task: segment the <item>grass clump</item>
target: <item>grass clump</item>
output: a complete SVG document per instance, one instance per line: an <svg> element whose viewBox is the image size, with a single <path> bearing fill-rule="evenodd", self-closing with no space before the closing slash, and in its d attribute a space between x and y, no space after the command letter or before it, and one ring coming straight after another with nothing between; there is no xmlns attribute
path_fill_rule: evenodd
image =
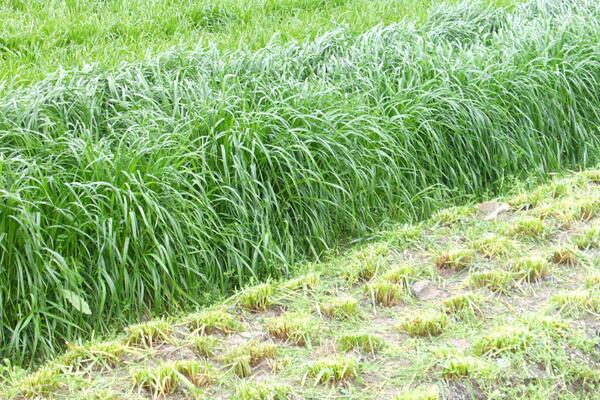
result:
<svg viewBox="0 0 600 400"><path fill-rule="evenodd" d="M196 387L206 387L217 381L217 371L215 367L209 363L192 360L183 360L179 361L176 361L174 365L175 370L190 382Z"/></svg>
<svg viewBox="0 0 600 400"><path fill-rule="evenodd" d="M596 248L600 247L600 229L595 227L591 227L581 234L574 237L573 241L576 247L581 250L587 250Z"/></svg>
<svg viewBox="0 0 600 400"><path fill-rule="evenodd" d="M467 249L458 249L456 250L450 250L442 253L438 255L435 259L435 264L438 268L445 269L449 269L454 271L458 271L463 270L469 267L473 261L474 255L474 251Z"/></svg>
<svg viewBox="0 0 600 400"><path fill-rule="evenodd" d="M155 398L164 397L175 392L179 388L180 380L177 372L173 365L169 364L151 368L147 368L136 371L133 376L134 383L140 390L144 389L151 393L152 397Z"/></svg>
<svg viewBox="0 0 600 400"><path fill-rule="evenodd" d="M358 315L359 313L358 301L352 297L346 296L342 297L334 298L324 302L320 307L320 311L326 316L333 319L345 319L354 317Z"/></svg>
<svg viewBox="0 0 600 400"><path fill-rule="evenodd" d="M578 256L576 250L569 246L563 246L554 250L550 256L550 260L552 263L560 265L573 266L577 263Z"/></svg>
<svg viewBox="0 0 600 400"><path fill-rule="evenodd" d="M114 340L114 341L91 343L82 345L72 344L67 345L68 351L60 358L60 362L72 366L93 368L97 367L105 369L113 368L120 364L125 354L126 348L122 341Z"/></svg>
<svg viewBox="0 0 600 400"><path fill-rule="evenodd" d="M320 278L318 274L313 272L308 273L286 281L278 288L285 293L292 293L301 290L305 292L318 286L320 282Z"/></svg>
<svg viewBox="0 0 600 400"><path fill-rule="evenodd" d="M600 289L600 273L596 273L589 276L586 280L586 287L589 289Z"/></svg>
<svg viewBox="0 0 600 400"><path fill-rule="evenodd" d="M419 387L419 388L404 390L399 394L393 397L393 400L440 400L438 388L432 387Z"/></svg>
<svg viewBox="0 0 600 400"><path fill-rule="evenodd" d="M578 201L575 206L576 210L576 219L583 221L589 221L595 217L598 213L600 209L600 200L594 198L590 199L585 199Z"/></svg>
<svg viewBox="0 0 600 400"><path fill-rule="evenodd" d="M463 294L459 294L449 297L443 301L442 306L443 310L447 313L452 314L459 314L465 312L472 314L480 312L479 305L481 301L480 297L472 293L465 293Z"/></svg>
<svg viewBox="0 0 600 400"><path fill-rule="evenodd" d="M268 359L275 359L279 350L275 344L266 342L251 341L237 348L232 350L223 357L224 363L238 376L242 378L249 376L252 372L252 368L264 361Z"/></svg>
<svg viewBox="0 0 600 400"><path fill-rule="evenodd" d="M507 352L514 353L526 350L530 343L536 339L535 337L529 329L519 328L505 328L480 338L474 343L473 348L474 355L486 355L497 356Z"/></svg>
<svg viewBox="0 0 600 400"><path fill-rule="evenodd" d="M338 339L338 345L342 351L348 351L355 350L370 353L374 353L385 346L385 341L378 336L366 333L355 333L343 335Z"/></svg>
<svg viewBox="0 0 600 400"><path fill-rule="evenodd" d="M529 257L525 258L522 258L518 260L511 265L511 269L514 274L516 279L522 280L528 282L533 282L541 279L548 275L549 271L549 267L547 261L539 257Z"/></svg>
<svg viewBox="0 0 600 400"><path fill-rule="evenodd" d="M275 359L279 350L275 344L266 342L251 341L229 352L223 357L223 361L234 374L241 378L251 375L253 368L265 360L270 359Z"/></svg>
<svg viewBox="0 0 600 400"><path fill-rule="evenodd" d="M372 299L373 303L387 307L393 306L399 303L406 292L405 288L401 285L383 280L382 279L369 283L364 287L366 291Z"/></svg>
<svg viewBox="0 0 600 400"><path fill-rule="evenodd" d="M514 277L513 273L501 270L486 270L488 271L475 272L471 273L468 279L469 285L475 288L486 288L496 292L503 292L508 290L512 285Z"/></svg>
<svg viewBox="0 0 600 400"><path fill-rule="evenodd" d="M547 229L545 226L544 221L536 217L525 216L519 219L512 226L509 230L511 236L523 239L541 239L545 237L547 233Z"/></svg>
<svg viewBox="0 0 600 400"><path fill-rule="evenodd" d="M430 278L434 276L434 272L425 266L407 265L400 265L392 268L381 274L381 280L402 285L406 290L410 289L412 283L421 278Z"/></svg>
<svg viewBox="0 0 600 400"><path fill-rule="evenodd" d="M437 224L444 226L450 226L458 222L463 221L474 214L474 210L473 207L454 207L441 210L437 212L431 217L431 221Z"/></svg>
<svg viewBox="0 0 600 400"><path fill-rule="evenodd" d="M309 379L314 379L315 385L320 384L327 384L331 385L342 384L346 384L358 376L358 362L354 359L343 356L339 356L335 358L326 358L318 360L312 363L308 368L306 375Z"/></svg>
<svg viewBox="0 0 600 400"><path fill-rule="evenodd" d="M219 340L215 337L211 336L200 336L194 338L193 346L196 353L201 356L207 358L214 358L216 355L216 351L219 344Z"/></svg>
<svg viewBox="0 0 600 400"><path fill-rule="evenodd" d="M505 237L493 234L488 234L479 239L472 242L473 249L483 256L489 259L497 257L505 257L511 252L512 248L510 241Z"/></svg>
<svg viewBox="0 0 600 400"><path fill-rule="evenodd" d="M352 259L342 273L345 279L352 283L368 281L373 278L378 271L387 263L387 258L390 252L389 246L385 243L377 243L375 244L369 245L353 254Z"/></svg>
<svg viewBox="0 0 600 400"><path fill-rule="evenodd" d="M238 319L223 309L214 309L212 310L204 310L188 317L186 323L193 331L203 335L215 333L230 334L239 331L241 328L241 324Z"/></svg>
<svg viewBox="0 0 600 400"><path fill-rule="evenodd" d="M596 169L590 169L584 171L580 173L580 176L582 176L589 182L593 184L600 184L600 170Z"/></svg>
<svg viewBox="0 0 600 400"><path fill-rule="evenodd" d="M144 389L151 393L153 398L157 398L164 397L177 391L181 385L189 389L192 387L204 387L208 386L216 380L217 373L215 368L209 364L196 361L186 361L181 361L164 363L155 367L150 367L134 371L133 375L134 385L140 389Z"/></svg>
<svg viewBox="0 0 600 400"><path fill-rule="evenodd" d="M171 336L173 329L171 323L163 319L159 319L133 325L126 328L127 344L142 347L151 347L168 341Z"/></svg>
<svg viewBox="0 0 600 400"><path fill-rule="evenodd" d="M239 299L240 305L244 308L248 310L259 311L266 310L272 301L272 296L274 291L273 286L269 283L266 283L248 288L241 293Z"/></svg>
<svg viewBox="0 0 600 400"><path fill-rule="evenodd" d="M298 346L311 346L313 341L317 338L317 331L318 325L310 316L302 313L289 312L277 317L273 318L267 321L265 326L270 335L278 339Z"/></svg>
<svg viewBox="0 0 600 400"><path fill-rule="evenodd" d="M523 192L513 196L508 199L508 204L517 210L528 210L539 206L544 200L546 196L542 191L534 191L532 192Z"/></svg>
<svg viewBox="0 0 600 400"><path fill-rule="evenodd" d="M476 357L470 356L455 355L450 357L444 362L442 364L442 376L447 379L458 379L470 377L477 377L488 374L489 368L484 361Z"/></svg>
<svg viewBox="0 0 600 400"><path fill-rule="evenodd" d="M448 318L445 314L436 312L424 312L424 313L406 318L398 324L398 329L406 333L410 336L419 337L427 337L440 336L446 328L448 324Z"/></svg>
<svg viewBox="0 0 600 400"><path fill-rule="evenodd" d="M253 382L249 383L244 383L237 389L235 398L239 400L289 400L293 398L293 392L291 387L286 385L275 385L264 382Z"/></svg>
<svg viewBox="0 0 600 400"><path fill-rule="evenodd" d="M597 313L600 312L600 296L592 290L576 290L572 291L566 291L553 295L550 299L550 304L556 308L562 313L570 315L576 315L585 312Z"/></svg>
<svg viewBox="0 0 600 400"><path fill-rule="evenodd" d="M48 366L44 366L34 373L25 377L17 382L16 387L16 393L24 398L29 399L52 398L54 392L58 390L62 385L60 377L60 372L58 369Z"/></svg>

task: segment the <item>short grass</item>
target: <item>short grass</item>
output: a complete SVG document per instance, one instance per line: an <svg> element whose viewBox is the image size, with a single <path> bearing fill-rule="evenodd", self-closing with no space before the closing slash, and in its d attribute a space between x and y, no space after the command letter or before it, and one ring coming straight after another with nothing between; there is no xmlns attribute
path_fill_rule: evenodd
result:
<svg viewBox="0 0 600 400"><path fill-rule="evenodd" d="M485 221L472 213L456 222L440 224L438 216L415 226L424 234L414 241L398 241L406 226L322 263L310 264L310 271L289 280L269 282L269 294L277 299L276 306L256 307L264 297L265 285L249 286L219 305L177 318L152 320L126 329L125 335L106 340L70 345L64 354L29 373L7 362L0 369L0 398L13 400L24 398L126 399L161 398L226 398L267 400L304 398L365 400L470 398L475 392L479 398L494 399L594 398L600 387L600 350L597 344L598 286L600 269L595 248L580 247L575 264L552 262L552 254L600 222L597 217L568 228L561 225L559 214L545 217L544 223L553 228L543 241L515 237L506 228L506 220L521 221L540 207L577 203L580 196L600 196L600 186L588 179L591 172L554 180L548 187L568 187L566 191L547 190L542 185L534 208L513 209L504 215L504 221ZM501 243L510 237L512 251L499 256L479 251L471 256L468 269L446 269L435 275L438 254L460 249L479 238L495 236ZM364 288L375 282L386 282L403 290L399 303L373 302L372 294ZM370 265L374 259L383 260L369 282L348 280L348 271L356 271L361 262ZM435 289L427 298L405 293L415 284L407 276L426 281Z"/></svg>
<svg viewBox="0 0 600 400"><path fill-rule="evenodd" d="M224 44L238 40L226 33L242 29L239 40L254 36L259 49L178 47L114 69L101 67L50 75L28 87L8 88L0 98L0 268L1 272L0 356L26 366L59 352L66 342L85 338L158 315L186 313L251 283L287 278L299 262L316 258L335 245L374 233L383 223L421 220L451 201L461 202L508 188L517 177L539 178L548 172L597 163L600 152L597 118L600 101L600 61L597 49L599 2L592 0L537 0L515 7L490 8L485 0L437 5L437 1L298 0L198 1L10 1L1 2L0 66L8 74L31 71L32 77L72 56L75 65L96 50L107 65L121 60L117 53L131 43L132 57L141 50L158 51L177 34L188 44L196 30L222 30ZM398 254L365 254L369 262L348 264L348 282L373 284L375 303L404 304L398 290L410 282L393 283L379 274ZM541 217L530 213L508 225L511 240L524 240L527 246L545 242L563 226L551 213ZM473 267L480 251L471 248L474 236L460 245L440 246L440 275ZM596 197L580 195L570 207L573 226L595 220L598 206ZM252 312L278 311L265 287L240 298ZM261 32L288 32L300 27L312 39L295 43L277 40L261 48ZM460 209L438 214L436 224L442 230L464 222L473 215ZM557 186L535 194L538 205L545 194L562 203L566 187ZM421 16L387 24L405 13ZM337 19L350 21L350 27L332 27Z"/></svg>

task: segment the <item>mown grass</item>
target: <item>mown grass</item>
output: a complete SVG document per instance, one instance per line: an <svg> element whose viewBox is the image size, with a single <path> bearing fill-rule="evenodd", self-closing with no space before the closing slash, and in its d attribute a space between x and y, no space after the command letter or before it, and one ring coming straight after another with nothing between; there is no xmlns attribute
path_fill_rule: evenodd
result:
<svg viewBox="0 0 600 400"><path fill-rule="evenodd" d="M341 24L346 25L354 32L361 32L375 25L396 22L405 17L423 19L431 7L443 1L439 0L418 1L414 0L353 0L349 1L331 0L180 0L169 1L151 0L128 1L124 0L101 1L88 0L78 1L46 0L31 1L10 0L0 3L0 80L11 86L27 84L43 78L50 72L97 63L110 69L125 61L132 61L153 56L174 46L181 48L193 49L199 46L214 46L221 50L238 48L259 49L273 41L280 43L315 37ZM491 4L498 5L516 3L508 0L485 0Z"/></svg>
<svg viewBox="0 0 600 400"><path fill-rule="evenodd" d="M0 354L19 363L53 354L67 340L157 313L174 312L209 301L214 292L231 290L250 280L286 275L293 263L318 254L341 239L357 236L386 220L408 220L427 215L451 196L478 195L497 188L509 176L540 173L596 162L600 142L598 128L600 57L595 39L600 29L598 4L587 0L529 3L514 13L471 2L435 9L417 25L412 21L377 27L359 36L340 28L303 44L271 45L256 52L203 50L170 52L108 73L100 68L49 77L31 87L8 92L0 101L0 124L2 199L0 206L0 269L4 278L0 281Z"/></svg>

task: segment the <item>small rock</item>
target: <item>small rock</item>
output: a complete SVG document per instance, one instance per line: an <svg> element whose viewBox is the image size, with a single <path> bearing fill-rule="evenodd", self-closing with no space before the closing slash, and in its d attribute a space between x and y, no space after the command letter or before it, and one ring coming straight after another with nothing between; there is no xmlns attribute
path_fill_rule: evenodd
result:
<svg viewBox="0 0 600 400"><path fill-rule="evenodd" d="M509 204L492 201L488 201L480 204L478 208L477 216L482 219L487 220L492 220L497 218L501 214L506 212L510 210Z"/></svg>
<svg viewBox="0 0 600 400"><path fill-rule="evenodd" d="M435 298L439 296L441 292L437 288L431 281L427 280L420 280L415 282L412 286L412 291L415 297L421 300L427 300Z"/></svg>

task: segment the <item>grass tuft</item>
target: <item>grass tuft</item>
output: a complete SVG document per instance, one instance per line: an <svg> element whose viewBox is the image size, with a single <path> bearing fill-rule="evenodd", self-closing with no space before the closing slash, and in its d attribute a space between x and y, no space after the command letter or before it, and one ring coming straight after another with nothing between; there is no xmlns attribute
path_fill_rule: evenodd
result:
<svg viewBox="0 0 600 400"><path fill-rule="evenodd" d="M406 292L406 289L401 285L383 280L380 279L365 285L365 291L368 293L374 304L383 305L381 306L390 307L399 303Z"/></svg>
<svg viewBox="0 0 600 400"><path fill-rule="evenodd" d="M440 400L438 388L434 387L419 387L419 388L404 390L399 394L393 397L393 400Z"/></svg>
<svg viewBox="0 0 600 400"><path fill-rule="evenodd" d="M306 375L306 377L314 379L315 384L327 384L331 385L342 384L346 384L358 376L358 364L355 359L342 356L337 356L339 357L321 359L314 362L309 366Z"/></svg>
<svg viewBox="0 0 600 400"><path fill-rule="evenodd" d="M461 221L465 221L469 217L473 216L474 212L473 207L453 207L441 210L437 212L431 217L431 221L437 224L444 226L450 226Z"/></svg>
<svg viewBox="0 0 600 400"><path fill-rule="evenodd" d="M516 275L515 278L521 280L528 282L533 282L541 279L548 275L549 271L548 263L543 258L537 257L529 257L525 258L522 258L513 263L511 267L512 272Z"/></svg>
<svg viewBox="0 0 600 400"><path fill-rule="evenodd" d="M333 319L338 319L338 320L351 318L357 316L359 313L358 301L352 297L346 296L344 297L340 297L334 298L324 302L320 307L320 311L326 316Z"/></svg>
<svg viewBox="0 0 600 400"><path fill-rule="evenodd" d="M511 287L514 277L513 273L501 270L486 270L488 271L474 272L470 274L468 279L469 285L475 288L486 288L496 292L505 292Z"/></svg>
<svg viewBox="0 0 600 400"><path fill-rule="evenodd" d="M589 289L593 289L597 290L600 289L600 273L596 273L591 275L586 279L586 287Z"/></svg>
<svg viewBox="0 0 600 400"><path fill-rule="evenodd" d="M543 220L535 217L526 216L519 219L512 226L509 231L511 236L523 239L543 239L547 234L547 229L545 225Z"/></svg>
<svg viewBox="0 0 600 400"><path fill-rule="evenodd" d="M201 356L207 358L214 358L216 355L216 351L219 344L219 340L215 337L211 336L201 336L194 338L194 342L193 346L196 353Z"/></svg>
<svg viewBox="0 0 600 400"><path fill-rule="evenodd" d="M537 339L535 337L528 329L516 328L506 328L480 338L474 343L473 348L474 355L488 355L497 356L508 352L513 353L523 351L525 351L531 342Z"/></svg>
<svg viewBox="0 0 600 400"><path fill-rule="evenodd" d="M291 387L286 385L275 385L264 382L251 382L243 384L237 389L235 399L242 400L289 400L294 398L292 394L293 392Z"/></svg>
<svg viewBox="0 0 600 400"><path fill-rule="evenodd" d="M452 296L448 298L443 301L442 306L444 311L450 314L459 314L465 312L472 314L479 313L480 309L479 308L481 301L480 297L478 295L471 293L467 293L463 294L459 294Z"/></svg>
<svg viewBox="0 0 600 400"><path fill-rule="evenodd" d="M381 338L375 335L367 333L355 333L343 335L338 339L338 345L342 351L348 351L355 350L363 352L372 353L382 349L385 345L385 341Z"/></svg>
<svg viewBox="0 0 600 400"><path fill-rule="evenodd" d="M169 364L150 368L141 369L134 372L133 378L135 386L140 389L144 389L151 393L152 397L155 398L164 397L175 392L179 388L180 380L177 372L173 365Z"/></svg>
<svg viewBox="0 0 600 400"><path fill-rule="evenodd" d="M381 280L401 285L408 291L413 283L419 279L432 278L435 272L426 266L420 266L407 264L405 265L396 266L388 270L381 274Z"/></svg>
<svg viewBox="0 0 600 400"><path fill-rule="evenodd" d="M272 296L274 291L273 286L269 283L265 283L258 285L245 289L240 295L239 301L241 306L247 310L260 311L266 310L272 301Z"/></svg>
<svg viewBox="0 0 600 400"><path fill-rule="evenodd" d="M82 345L72 344L67 345L67 351L64 355L60 357L60 362L72 366L92 368L112 369L122 362L127 347L120 341L114 340L115 341L91 343Z"/></svg>
<svg viewBox="0 0 600 400"><path fill-rule="evenodd" d="M158 398L167 396L176 392L182 384L186 387L206 387L216 381L217 373L216 369L211 365L206 363L190 360L183 360L181 361L164 363L158 366L145 368L134 371L133 378L135 386L140 389L144 389L151 393L153 398Z"/></svg>
<svg viewBox="0 0 600 400"><path fill-rule="evenodd" d="M440 254L436 256L435 260L435 264L438 268L449 269L455 271L459 271L468 268L473 261L474 256L474 252L469 249L459 249L457 250L451 250Z"/></svg>
<svg viewBox="0 0 600 400"><path fill-rule="evenodd" d="M488 234L479 239L473 241L472 245L473 249L483 256L489 259L497 257L504 257L508 255L512 251L512 247L510 241L506 237L500 236L493 234Z"/></svg>
<svg viewBox="0 0 600 400"><path fill-rule="evenodd" d="M579 201L576 205L576 219L583 221L589 221L597 215L600 210L600 200L593 198L588 199L584 199Z"/></svg>
<svg viewBox="0 0 600 400"><path fill-rule="evenodd" d="M398 324L398 329L406 333L410 336L421 337L427 337L440 336L448 325L448 319L445 314L436 312L425 312L418 315L408 317Z"/></svg>
<svg viewBox="0 0 600 400"><path fill-rule="evenodd" d="M275 359L278 353L278 347L273 343L265 342L251 341L234 349L227 353L223 358L224 363L230 367L240 377L245 377L250 375L253 367L268 359Z"/></svg>
<svg viewBox="0 0 600 400"><path fill-rule="evenodd" d="M217 381L218 374L216 368L212 365L208 363L194 360L183 360L175 362L174 366L175 370L190 382L196 387L206 387Z"/></svg>
<svg viewBox="0 0 600 400"><path fill-rule="evenodd" d="M297 292L297 291L301 290L305 292L318 286L320 279L319 275L313 272L308 273L286 281L281 285L279 289L285 293Z"/></svg>
<svg viewBox="0 0 600 400"><path fill-rule="evenodd" d="M589 182L593 184L600 184L600 170L596 169L591 169L581 172L580 175L582 176Z"/></svg>
<svg viewBox="0 0 600 400"><path fill-rule="evenodd" d="M206 310L190 315L186 320L186 324L194 331L202 335L215 333L230 334L239 331L241 328L241 324L238 319L223 309L215 309L211 310Z"/></svg>
<svg viewBox="0 0 600 400"><path fill-rule="evenodd" d="M471 377L474 378L488 373L488 367L484 361L476 357L455 355L447 359L442 365L442 376L447 379L458 379Z"/></svg>
<svg viewBox="0 0 600 400"><path fill-rule="evenodd" d="M52 398L55 392L61 387L62 383L60 377L60 372L58 369L47 366L45 366L34 373L23 378L16 385L16 391L18 395L28 399L37 399Z"/></svg>
<svg viewBox="0 0 600 400"><path fill-rule="evenodd" d="M549 299L550 304L556 308L562 313L568 315L577 315L584 312L599 313L600 311L600 296L592 290L576 290L572 291L565 291L554 295Z"/></svg>
<svg viewBox="0 0 600 400"><path fill-rule="evenodd" d="M390 250L389 246L384 243L379 243L375 244L369 245L362 249L353 253L352 258L343 272L343 275L345 279L352 283L368 281L373 278L378 271L387 263L387 257L389 256Z"/></svg>
<svg viewBox="0 0 600 400"><path fill-rule="evenodd" d="M600 228L593 227L588 229L581 234L574 237L573 241L577 248L581 250L585 250L594 249L600 247Z"/></svg>
<svg viewBox="0 0 600 400"><path fill-rule="evenodd" d="M151 347L168 341L171 336L173 329L171 323L163 319L159 319L133 325L126 328L127 344L142 347Z"/></svg>
<svg viewBox="0 0 600 400"><path fill-rule="evenodd" d="M317 337L317 330L318 326L316 322L308 315L300 313L289 312L277 317L273 318L267 321L265 326L270 335L280 340L299 346L311 345Z"/></svg>
<svg viewBox="0 0 600 400"><path fill-rule="evenodd" d="M573 266L577 263L578 256L576 250L569 246L563 246L554 250L550 256L550 260L552 263L560 265Z"/></svg>

